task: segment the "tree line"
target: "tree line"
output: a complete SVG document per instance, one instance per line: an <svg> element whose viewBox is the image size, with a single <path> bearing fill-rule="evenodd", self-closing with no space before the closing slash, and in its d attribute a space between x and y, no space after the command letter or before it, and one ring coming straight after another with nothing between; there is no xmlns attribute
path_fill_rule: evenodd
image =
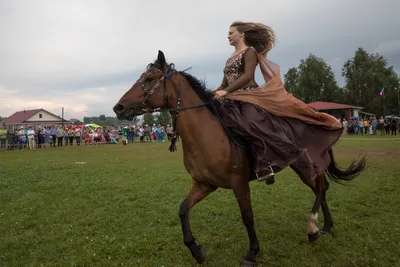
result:
<svg viewBox="0 0 400 267"><path fill-rule="evenodd" d="M383 115L383 106L385 103L385 115L392 114L399 114L398 99L398 92L393 89L399 87L399 77L394 70L392 66L388 66L387 60L381 55L377 54L371 54L362 48L358 48L353 57L347 60L343 65L341 74L345 81L344 87L340 87L337 82L331 68L323 59L311 54L305 59L302 59L297 67L290 68L284 76L284 81L285 87L291 94L307 103L316 101L320 101L340 103L364 107L364 111L373 113L379 116ZM384 97L380 96L381 89L384 89Z"/></svg>
<svg viewBox="0 0 400 267"><path fill-rule="evenodd" d="M82 122L78 120L73 124L93 124L91 123L97 124L102 126L127 125L134 125L138 123L140 119L136 117L131 121L125 120L121 121L116 118L118 117L110 117L103 115L99 115L101 116L84 117ZM171 117L168 111L163 111L158 113L148 113L144 114L143 119L143 124L147 124L151 125L156 124L166 125L171 123Z"/></svg>
<svg viewBox="0 0 400 267"><path fill-rule="evenodd" d="M144 114L143 120L144 120L143 124L146 125L146 124L151 125L155 124L158 125L158 124L163 125L171 124L171 116L169 112L166 111L162 111L157 114L152 113L148 113Z"/></svg>
<svg viewBox="0 0 400 267"><path fill-rule="evenodd" d="M75 124L96 124L100 125L104 127L105 126L123 125L127 125L136 124L139 120L139 119L135 117L132 121L125 120L121 121L117 119L117 117L106 116L104 115L99 115L101 116L83 117L83 122L77 121L76 120Z"/></svg>

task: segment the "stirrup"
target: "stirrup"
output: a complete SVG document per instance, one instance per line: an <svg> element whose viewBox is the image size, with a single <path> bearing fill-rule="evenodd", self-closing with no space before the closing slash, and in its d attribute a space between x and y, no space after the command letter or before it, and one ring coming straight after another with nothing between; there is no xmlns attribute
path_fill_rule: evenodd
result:
<svg viewBox="0 0 400 267"><path fill-rule="evenodd" d="M273 181L274 177L274 172L272 168L273 167L269 167L271 171L271 172L266 175L261 176L260 177L256 171L256 177L258 181L263 181L269 179L267 180L272 179Z"/></svg>

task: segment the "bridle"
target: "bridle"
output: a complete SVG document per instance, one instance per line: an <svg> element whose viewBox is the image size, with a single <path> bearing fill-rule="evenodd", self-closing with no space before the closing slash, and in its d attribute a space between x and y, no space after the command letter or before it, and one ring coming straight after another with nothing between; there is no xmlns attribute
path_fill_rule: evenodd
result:
<svg viewBox="0 0 400 267"><path fill-rule="evenodd" d="M182 90L181 83L181 78L178 79L178 96L177 101L176 108L161 108L151 109L147 108L148 106L148 102L152 96L160 87L163 82L165 107L168 107L168 100L167 81L171 76L175 74L179 74L174 67L174 64L169 64L167 70L164 72L158 68L156 69L164 73L159 79L153 86L146 88L143 80L142 79L150 70L142 74L139 82L145 94L145 98L139 106L137 107L146 113L159 112L161 111L176 112L175 117L173 121L173 126L174 134L177 135L178 133L176 129L177 122L179 111L183 110L190 109L207 106L212 102L201 103L201 104L185 107L180 107L181 101ZM190 67L181 72L183 72L188 70L192 68Z"/></svg>
<svg viewBox="0 0 400 267"><path fill-rule="evenodd" d="M232 133L228 129L222 122L224 121L218 113L216 105L212 101L204 102L203 103L191 106L183 107L180 106L182 93L181 80L179 76L178 83L178 96L177 101L176 108L161 108L151 109L147 108L148 101L151 97L160 87L161 83L163 83L164 91L164 95L165 107L168 107L168 100L167 81L171 76L175 74L179 74L174 68L174 64L169 64L167 70L164 72L158 68L156 69L163 73L159 80L152 86L147 89L142 79L150 70L142 74L139 82L145 94L145 98L139 106L136 106L146 113L165 111L172 112L176 112L175 117L173 120L173 129L174 131L173 136L171 139L171 145L169 149L171 152L176 150L175 141L176 143L176 136L179 135L176 127L177 125L179 111L189 109L197 108L207 106L209 105L213 109L215 114L223 127L225 132L230 140L232 140L238 154L237 146L242 148L246 150L247 148L233 139ZM192 68L191 67L186 69L182 73ZM234 165L235 168L240 165Z"/></svg>

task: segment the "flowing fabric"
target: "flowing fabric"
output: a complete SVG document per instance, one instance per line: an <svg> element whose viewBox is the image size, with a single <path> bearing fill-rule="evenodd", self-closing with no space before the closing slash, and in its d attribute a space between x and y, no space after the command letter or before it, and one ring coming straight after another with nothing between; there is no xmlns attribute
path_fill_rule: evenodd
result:
<svg viewBox="0 0 400 267"><path fill-rule="evenodd" d="M254 172L259 173L270 168L277 172L290 165L300 176L313 179L319 174L323 173L330 162L328 151L337 141L343 133L342 127L339 121L331 115L318 112L294 97L286 91L280 77L280 71L278 66L257 53L257 59L266 83L255 88L247 87L227 94L220 111L221 116L228 127L243 138L249 145L249 152ZM228 84L232 84L235 80L240 78L246 61L245 50L242 55L232 57L227 61L224 73Z"/></svg>
<svg viewBox="0 0 400 267"><path fill-rule="evenodd" d="M250 91L236 91L226 96L227 99L242 101L254 104L259 106L265 110L279 116L289 117L299 119L307 123L327 126L337 129L342 127L341 123L334 117L328 114L316 111L312 108L286 91L280 77L280 70L279 66L261 55L257 54L259 65L265 81L263 85Z"/></svg>

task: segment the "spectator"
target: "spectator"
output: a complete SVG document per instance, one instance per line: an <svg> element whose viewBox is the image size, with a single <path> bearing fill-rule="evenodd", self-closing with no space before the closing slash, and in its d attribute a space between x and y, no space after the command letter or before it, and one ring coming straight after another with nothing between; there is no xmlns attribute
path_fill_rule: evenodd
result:
<svg viewBox="0 0 400 267"><path fill-rule="evenodd" d="M57 146L60 147L60 146L62 147L63 146L63 142L64 132L61 125L57 128L56 134L57 142Z"/></svg>
<svg viewBox="0 0 400 267"><path fill-rule="evenodd" d="M7 140L7 131L4 127L0 125L0 150L7 150L7 144L6 146Z"/></svg>
<svg viewBox="0 0 400 267"><path fill-rule="evenodd" d="M28 129L27 133L28 139L28 148L31 149L35 149L35 141L34 143L35 132L32 128L31 125Z"/></svg>

